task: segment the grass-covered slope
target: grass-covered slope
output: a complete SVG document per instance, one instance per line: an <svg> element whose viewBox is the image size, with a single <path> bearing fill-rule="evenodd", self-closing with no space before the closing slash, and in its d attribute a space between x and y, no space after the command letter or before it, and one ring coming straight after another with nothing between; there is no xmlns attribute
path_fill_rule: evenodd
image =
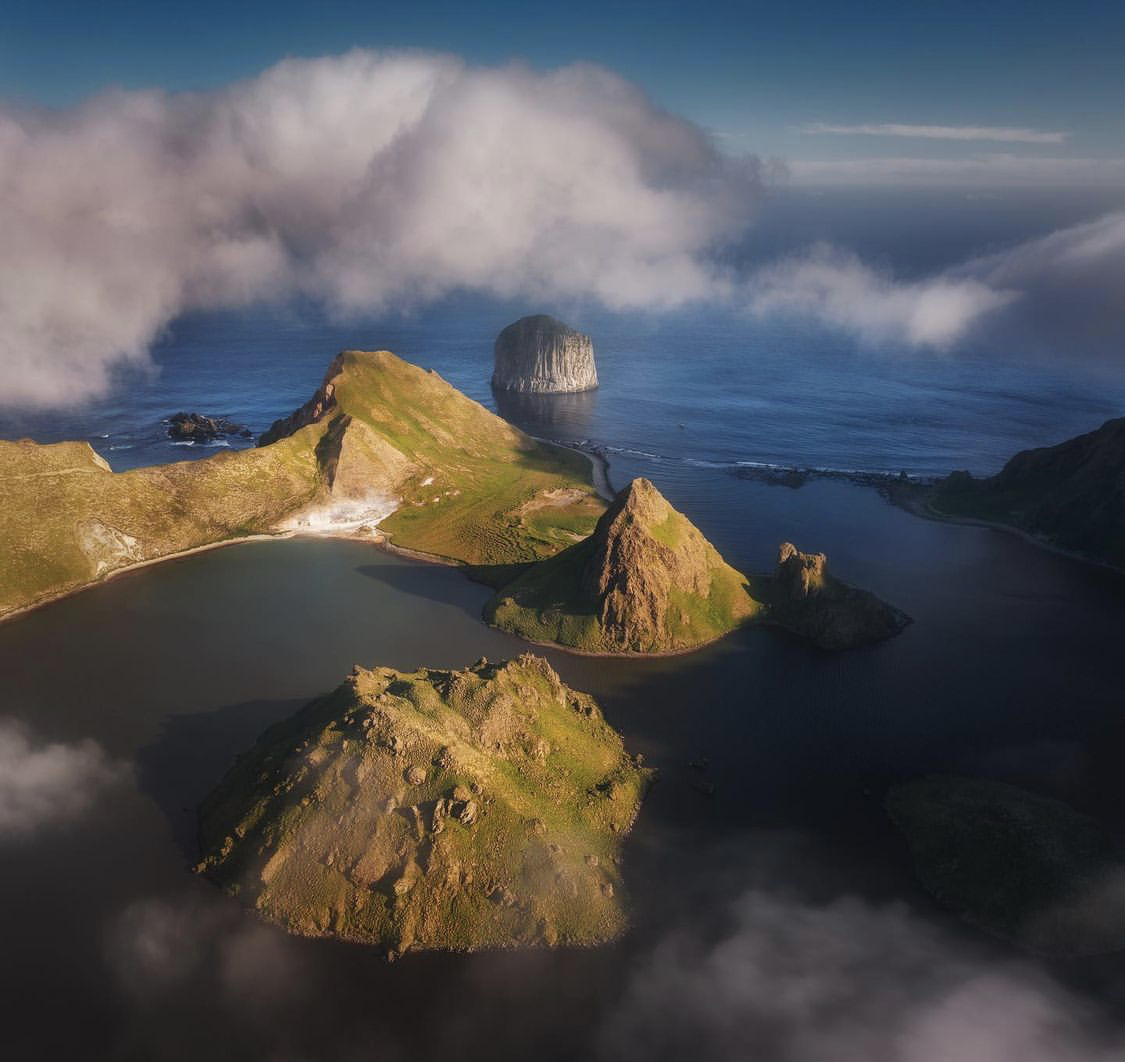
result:
<svg viewBox="0 0 1125 1062"><path fill-rule="evenodd" d="M367 428L406 459L410 471L395 485L403 503L381 526L397 545L475 565L500 566L523 563L549 556L588 534L605 507L594 490L589 460L581 454L531 438L455 389L434 372L427 372L388 353L347 351L341 356L334 388L336 410Z"/></svg>
<svg viewBox="0 0 1125 1062"><path fill-rule="evenodd" d="M322 429L316 426L269 449L220 454L206 460L113 473L86 443L40 445L30 442L0 442L0 615L94 582L117 569L213 543L269 531L314 498L321 486L315 450Z"/></svg>
<svg viewBox="0 0 1125 1062"><path fill-rule="evenodd" d="M589 653L653 653L682 651L713 641L754 615L759 606L750 595L747 578L727 564L688 519L674 509L647 479L635 479L619 493L588 539L528 569L496 594L486 608L486 619L497 626L534 641L557 643Z"/></svg>
<svg viewBox="0 0 1125 1062"><path fill-rule="evenodd" d="M637 813L646 780L590 697L567 688L543 659L527 654L504 664L479 663L464 671L357 669L342 687L265 732L252 750L240 759L200 810L201 871L267 918L298 934L339 936L400 952L409 948L467 950L537 944L591 944L612 939L625 928L618 850Z"/></svg>
<svg viewBox="0 0 1125 1062"><path fill-rule="evenodd" d="M997 475L978 480L966 472L957 472L937 484L926 502L936 515L977 519L1007 525L1059 548L1119 567L1125 567L1125 417L1109 421L1096 430L1053 446L1024 451L1014 456Z"/></svg>
<svg viewBox="0 0 1125 1062"><path fill-rule="evenodd" d="M886 798L887 813L907 837L919 878L936 900L977 926L1041 955L1072 956L1125 949L1125 900L1120 887L1125 867L1125 847L1097 822L1061 802L1001 782L953 776L934 776L894 787Z"/></svg>
<svg viewBox="0 0 1125 1062"><path fill-rule="evenodd" d="M268 432L269 445L201 460L114 473L84 442L43 446L27 441L0 444L0 615L79 588L127 566L254 534L290 530L329 530L376 522L398 507L383 526L399 545L495 571L546 557L588 534L604 507L593 488L588 460L579 454L533 440L472 401L437 376L383 352L350 352L338 356L311 402Z"/></svg>

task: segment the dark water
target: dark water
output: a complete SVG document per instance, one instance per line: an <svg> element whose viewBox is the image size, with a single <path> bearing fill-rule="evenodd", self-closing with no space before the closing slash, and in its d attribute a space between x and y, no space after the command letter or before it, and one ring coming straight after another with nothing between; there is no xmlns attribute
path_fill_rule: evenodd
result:
<svg viewBox="0 0 1125 1062"><path fill-rule="evenodd" d="M193 807L230 761L265 725L337 683L353 663L454 666L520 651L520 642L484 627L476 616L487 593L453 570L404 560L358 542L297 540L236 546L150 567L0 626L5 714L26 721L37 742L95 740L126 773L93 789L88 809L24 836L2 838L0 1055L6 1058L228 1059L594 1058L638 967L669 933L706 932L719 911L752 883L822 901L849 894L878 904L904 897L924 921L946 921L914 887L901 844L883 820L879 802L887 783L933 769L981 772L1053 792L1124 825L1119 764L1125 752L1119 653L1125 632L1125 586L1121 578L1048 554L1000 533L921 521L889 506L870 489L822 481L793 492L702 470L680 501L703 514L700 522L736 564L758 568L787 535L828 550L843 575L879 590L917 621L898 639L874 649L830 657L778 632L751 628L689 657L619 662L547 653L567 681L600 697L609 718L662 774L627 848L626 875L637 911L635 930L620 945L592 951L468 956L411 956L390 967L361 947L295 939L263 925L190 874ZM1101 1006L1117 1008L1125 965L1105 959L1054 970ZM986 956L1000 946L972 938L966 943Z"/></svg>

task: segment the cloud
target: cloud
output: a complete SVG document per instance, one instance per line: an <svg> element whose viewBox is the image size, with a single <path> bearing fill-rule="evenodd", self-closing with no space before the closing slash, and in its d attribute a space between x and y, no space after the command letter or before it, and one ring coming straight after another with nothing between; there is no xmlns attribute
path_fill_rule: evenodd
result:
<svg viewBox="0 0 1125 1062"><path fill-rule="evenodd" d="M780 315L812 319L873 344L897 343L944 350L963 337L982 317L1010 303L1018 296L1012 291L993 287L973 277L951 277L943 275L916 282L897 281L888 274L878 272L848 252L822 244L806 254L783 260L758 270L747 288L749 312L759 316Z"/></svg>
<svg viewBox="0 0 1125 1062"><path fill-rule="evenodd" d="M90 740L72 744L43 744L35 742L25 727L11 720L0 719L0 841L28 836L42 828L63 824L80 818L101 790L119 776L120 768L109 761L98 744Z"/></svg>
<svg viewBox="0 0 1125 1062"><path fill-rule="evenodd" d="M700 1062L758 1058L790 1062L1122 1062L1125 1052L1082 1002L1028 965L986 959L910 914L902 905L879 907L848 897L821 904L806 903L754 888L732 904L726 930L711 939L683 929L666 936L639 964L627 984L621 1004L603 1028L600 1047L603 1058L652 1062L690 1057Z"/></svg>
<svg viewBox="0 0 1125 1062"><path fill-rule="evenodd" d="M990 153L963 158L923 158L907 156L889 157L882 156L818 160L792 159L787 167L795 183L805 185L953 187L1113 187L1125 182L1125 158L1027 156L1008 153Z"/></svg>
<svg viewBox="0 0 1125 1062"><path fill-rule="evenodd" d="M106 955L121 984L133 997L150 1000L183 991L185 986L205 984L209 993L238 1011L248 1005L269 1010L289 1000L299 990L301 965L285 935L247 915L242 909L218 896L181 895L137 900L122 911L110 926L106 941Z"/></svg>
<svg viewBox="0 0 1125 1062"><path fill-rule="evenodd" d="M963 141L984 141L1047 144L1063 143L1067 138L1067 132L1044 131L1021 127L961 126L891 123L857 124L850 125L815 123L802 127L802 132L815 135L854 135Z"/></svg>
<svg viewBox="0 0 1125 1062"><path fill-rule="evenodd" d="M209 93L112 92L62 112L0 111L0 404L67 406L106 391L117 367L147 364L149 343L181 312L301 295L315 297L340 313L379 311L425 302L457 289L548 301L587 296L614 308L671 306L724 290L708 252L746 228L760 182L754 159L729 160L701 130L656 108L637 88L605 70L582 64L540 74L519 65L480 69L444 55L355 51L339 57L282 62L255 79Z"/></svg>
<svg viewBox="0 0 1125 1062"><path fill-rule="evenodd" d="M763 267L750 278L743 292L749 312L760 316L783 315L811 319L873 344L910 346L943 350L988 332L991 340L1052 354L1118 356L1125 341L1125 212L1114 212L963 263L926 278L906 281L876 270L843 249L822 245Z"/></svg>

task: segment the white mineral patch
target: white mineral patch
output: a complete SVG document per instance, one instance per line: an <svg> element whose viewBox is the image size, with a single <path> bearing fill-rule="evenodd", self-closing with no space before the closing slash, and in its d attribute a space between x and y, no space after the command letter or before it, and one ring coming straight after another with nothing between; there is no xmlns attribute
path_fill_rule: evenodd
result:
<svg viewBox="0 0 1125 1062"><path fill-rule="evenodd" d="M90 520L79 527L79 546L94 566L94 576L99 576L111 570L142 559L140 545L136 538L115 528L106 525L97 520Z"/></svg>
<svg viewBox="0 0 1125 1062"><path fill-rule="evenodd" d="M401 502L400 498L382 494L371 494L364 498L356 499L341 499L312 506L294 515L280 525L280 530L300 533L317 534L340 533L355 531L363 527L373 527L393 513Z"/></svg>

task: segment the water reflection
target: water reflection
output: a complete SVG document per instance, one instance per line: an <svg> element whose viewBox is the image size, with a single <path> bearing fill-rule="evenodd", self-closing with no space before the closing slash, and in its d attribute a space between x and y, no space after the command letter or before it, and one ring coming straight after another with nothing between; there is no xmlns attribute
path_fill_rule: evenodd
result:
<svg viewBox="0 0 1125 1062"><path fill-rule="evenodd" d="M598 390L563 394L529 394L495 389L493 393L499 415L533 435L545 435L576 440L589 438L599 396Z"/></svg>

